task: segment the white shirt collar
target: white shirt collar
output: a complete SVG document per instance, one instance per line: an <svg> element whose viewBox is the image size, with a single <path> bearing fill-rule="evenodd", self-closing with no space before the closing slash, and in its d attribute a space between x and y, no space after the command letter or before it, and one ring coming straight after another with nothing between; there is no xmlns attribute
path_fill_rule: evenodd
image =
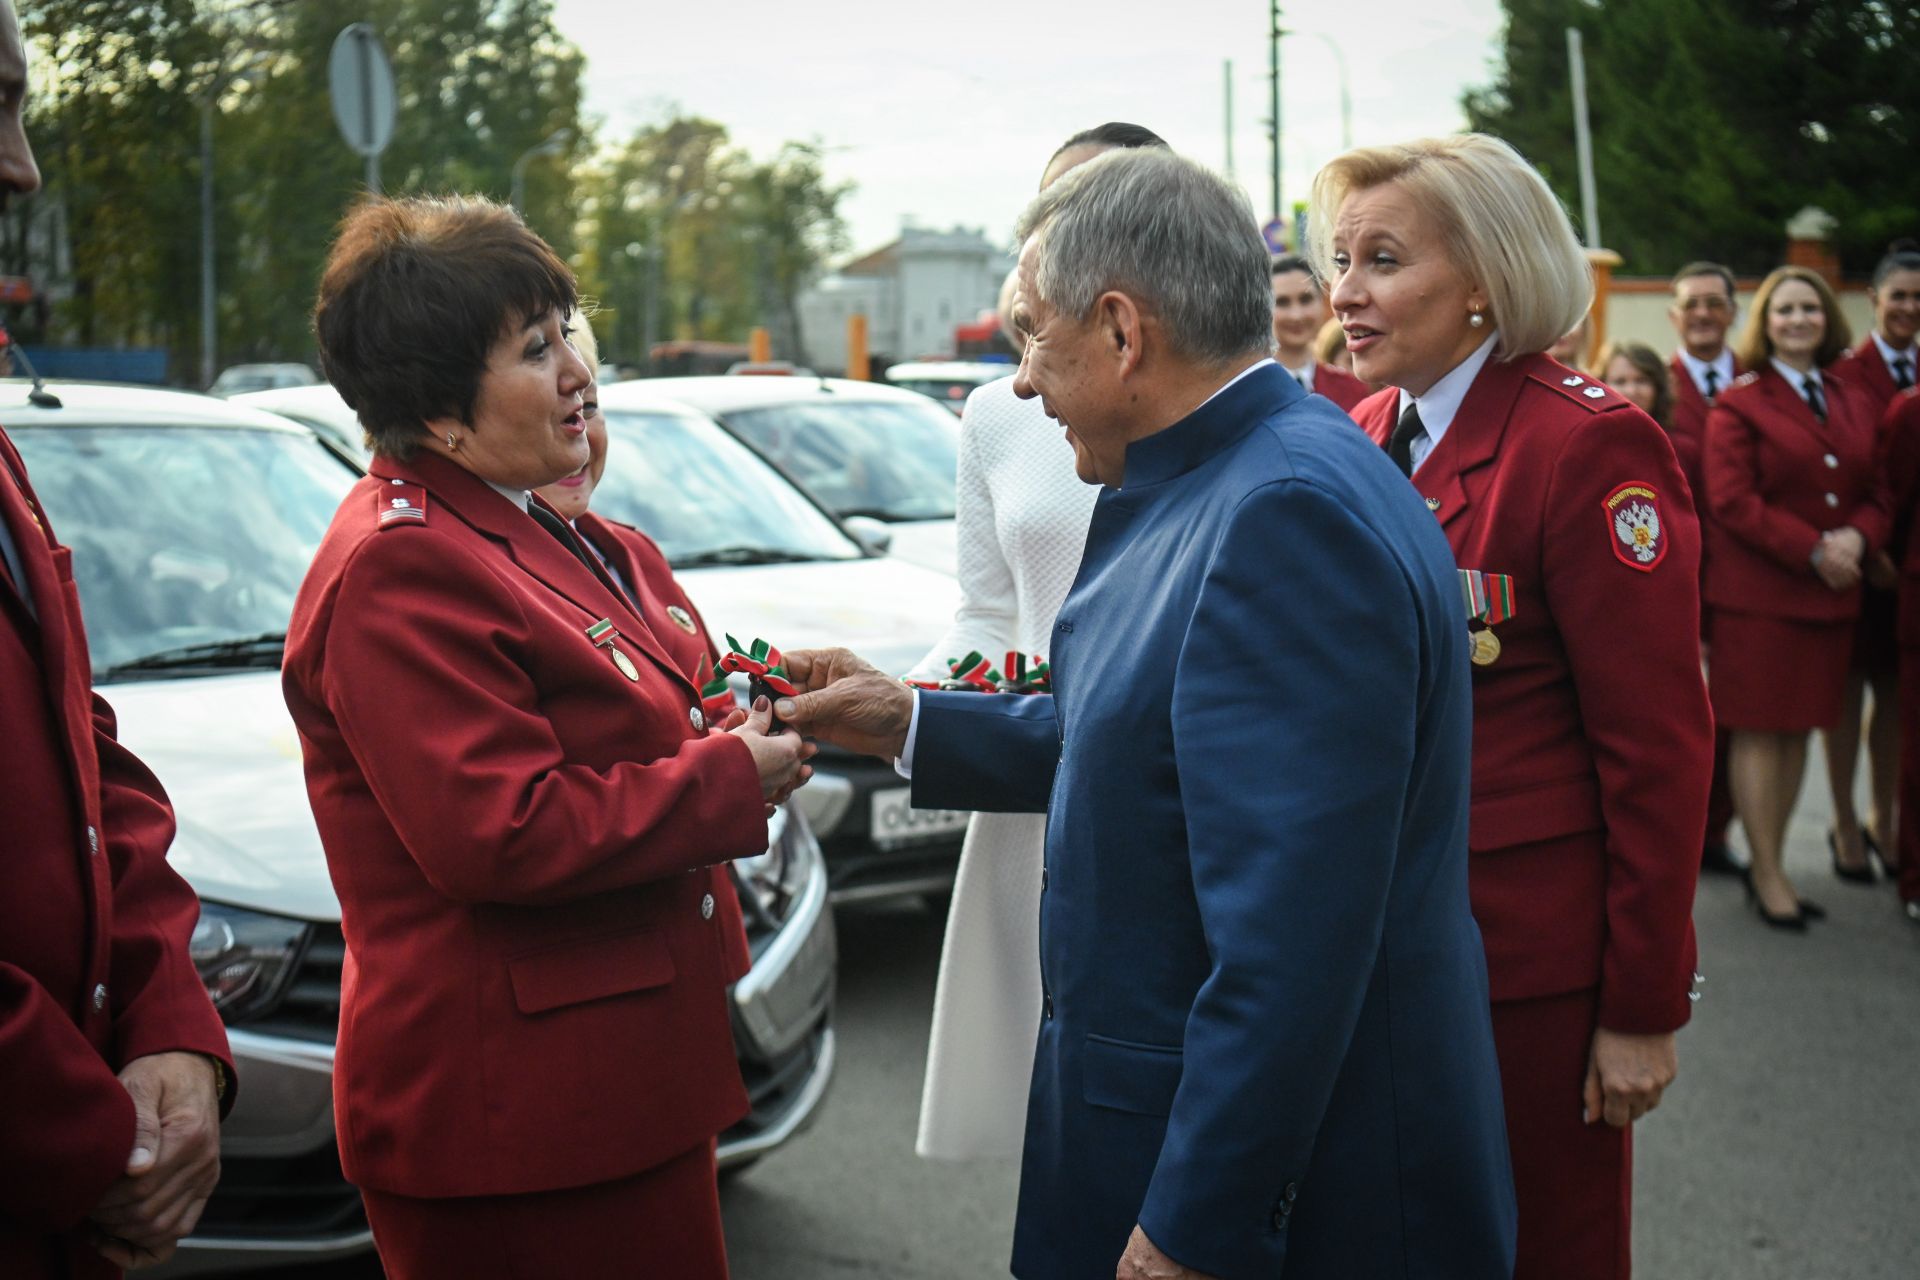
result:
<svg viewBox="0 0 1920 1280"><path fill-rule="evenodd" d="M1420 420L1425 433L1424 438L1413 440L1410 456L1415 470L1439 443L1455 418L1472 384L1489 359L1498 339L1498 331L1494 330L1479 347L1429 388L1423 395L1415 396L1403 388L1399 392L1397 417L1404 415L1409 405L1417 406Z"/></svg>
<svg viewBox="0 0 1920 1280"><path fill-rule="evenodd" d="M1314 383L1317 362L1310 359L1304 367L1298 369L1284 366L1287 372L1297 380L1307 392L1311 393L1315 390Z"/></svg>
<svg viewBox="0 0 1920 1280"><path fill-rule="evenodd" d="M1226 392L1230 388L1262 368L1277 364L1271 357L1261 359L1248 367L1220 387L1193 411L1198 413L1198 409Z"/></svg>
<svg viewBox="0 0 1920 1280"><path fill-rule="evenodd" d="M1734 361L1730 348L1724 346L1718 356L1712 362L1702 361L1695 357L1683 347L1678 352L1684 366L1693 380L1697 389L1703 397L1708 393L1706 375L1709 368L1719 376L1715 393L1728 387L1734 379Z"/></svg>
<svg viewBox="0 0 1920 1280"><path fill-rule="evenodd" d="M1817 385L1823 385L1818 368L1802 373L1775 357L1770 357L1769 361L1773 368L1797 391L1801 391L1804 383L1810 380Z"/></svg>
<svg viewBox="0 0 1920 1280"><path fill-rule="evenodd" d="M524 512L529 511L531 495L527 490L510 486L501 485L488 481L487 485Z"/></svg>
<svg viewBox="0 0 1920 1280"><path fill-rule="evenodd" d="M1916 353L1920 351L1920 343L1911 344L1904 349L1895 349L1886 342L1877 329L1873 329L1870 334L1890 372L1895 361L1904 358L1910 362L1910 366L1916 362Z"/></svg>

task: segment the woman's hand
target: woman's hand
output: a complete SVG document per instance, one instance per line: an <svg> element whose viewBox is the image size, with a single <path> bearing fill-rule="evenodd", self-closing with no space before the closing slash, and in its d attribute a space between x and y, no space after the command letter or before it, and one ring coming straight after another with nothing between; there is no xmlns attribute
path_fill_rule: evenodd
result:
<svg viewBox="0 0 1920 1280"><path fill-rule="evenodd" d="M768 699L763 696L755 701L752 712L728 731L744 741L753 755L768 813L811 777L812 767L805 762L816 753L817 747L789 728L772 734L772 708Z"/></svg>
<svg viewBox="0 0 1920 1280"><path fill-rule="evenodd" d="M1864 537L1850 525L1823 533L1813 560L1813 567L1824 583L1835 591L1849 590L1858 585L1861 579L1861 558L1865 549Z"/></svg>

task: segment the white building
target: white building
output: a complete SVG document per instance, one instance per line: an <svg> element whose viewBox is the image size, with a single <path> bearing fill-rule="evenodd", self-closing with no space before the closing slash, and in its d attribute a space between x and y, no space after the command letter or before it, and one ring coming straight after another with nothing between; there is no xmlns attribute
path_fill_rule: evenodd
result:
<svg viewBox="0 0 1920 1280"><path fill-rule="evenodd" d="M1013 265L1012 255L990 241L982 229L957 228L942 233L908 224L895 242L848 263L817 282L800 296L798 307L806 355L812 368L825 372L844 371L847 361L847 319L864 313L868 324L868 348L877 369L888 363L922 357L951 358L955 353L955 326L974 322L982 312L994 309L1002 281Z"/></svg>

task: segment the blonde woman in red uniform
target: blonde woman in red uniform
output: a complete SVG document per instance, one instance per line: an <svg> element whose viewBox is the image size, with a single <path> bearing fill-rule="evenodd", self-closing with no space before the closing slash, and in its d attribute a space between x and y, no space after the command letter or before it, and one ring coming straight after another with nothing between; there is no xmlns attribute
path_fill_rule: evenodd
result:
<svg viewBox="0 0 1920 1280"><path fill-rule="evenodd" d="M1621 1280L1630 1270L1631 1125L1656 1106L1678 1071L1674 1032L1689 1019L1694 946L1690 918L1711 761L1711 726L1698 658L1698 531L1679 466L1663 429L1614 391L1542 354L1585 315L1593 293L1589 267L1563 210L1539 174L1503 141L1466 135L1349 152L1318 174L1312 197L1313 246L1360 378L1390 388L1360 404L1353 416L1407 473L1441 524L1467 580L1461 625L1474 629L1475 693L1469 889L1485 943L1519 1213L1518 1280Z"/></svg>
<svg viewBox="0 0 1920 1280"><path fill-rule="evenodd" d="M1823 735L1834 813L1831 833L1835 872L1844 880L1869 884L1874 880L1869 855L1877 857L1890 878L1899 866L1890 844L1899 744L1895 586L1899 576L1895 562L1882 554L1869 561L1851 671L1839 721ZM1920 359L1920 244L1906 239L1893 244L1874 270L1869 294L1875 326L1857 346L1834 361L1831 371L1867 396L1877 413L1884 413L1898 393L1915 385ZM1870 822L1862 825L1852 802L1866 687L1873 690L1873 711L1866 731L1872 808Z"/></svg>
<svg viewBox="0 0 1920 1280"><path fill-rule="evenodd" d="M1846 347L1847 329L1832 291L1820 276L1802 267L1780 267L1761 283L1735 349L1749 373L1720 395L1708 415L1704 460L1709 516L1706 525L1711 697L1717 722L1730 731L1728 763L1732 794L1753 857L1746 884L1756 910L1767 925L1798 931L1825 913L1800 896L1781 865L1787 827L1803 776L1808 732L1831 727L1841 716L1860 600L1863 567L1888 536L1887 497L1876 466L1876 414L1864 396L1821 367Z"/></svg>

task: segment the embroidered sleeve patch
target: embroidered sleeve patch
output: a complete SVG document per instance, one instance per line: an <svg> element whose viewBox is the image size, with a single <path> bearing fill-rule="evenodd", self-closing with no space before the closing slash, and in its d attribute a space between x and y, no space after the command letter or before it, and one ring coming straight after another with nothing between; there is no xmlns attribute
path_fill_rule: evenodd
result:
<svg viewBox="0 0 1920 1280"><path fill-rule="evenodd" d="M1646 483L1634 481L1617 486L1604 500L1604 508L1609 527L1609 538L1614 554L1624 565L1645 572L1651 572L1665 556L1668 544L1660 513L1658 497L1654 489Z"/></svg>

